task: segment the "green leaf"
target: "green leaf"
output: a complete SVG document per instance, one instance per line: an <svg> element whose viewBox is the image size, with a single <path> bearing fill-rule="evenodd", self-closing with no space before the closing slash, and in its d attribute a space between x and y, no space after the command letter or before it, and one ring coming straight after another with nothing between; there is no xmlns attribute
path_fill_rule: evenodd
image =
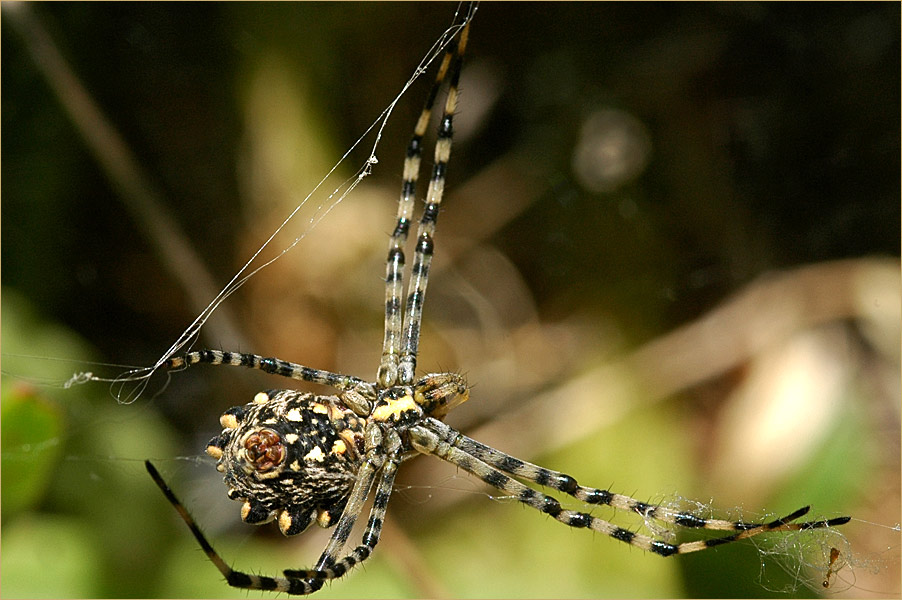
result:
<svg viewBox="0 0 902 600"><path fill-rule="evenodd" d="M2 448L0 455L3 477L3 483L0 493L2 500L4 521L17 512L38 502L46 489L62 451L60 437L63 427L63 413L56 404L41 396L30 386L23 384L3 385L2 394L2 410L0 414L0 441Z"/></svg>

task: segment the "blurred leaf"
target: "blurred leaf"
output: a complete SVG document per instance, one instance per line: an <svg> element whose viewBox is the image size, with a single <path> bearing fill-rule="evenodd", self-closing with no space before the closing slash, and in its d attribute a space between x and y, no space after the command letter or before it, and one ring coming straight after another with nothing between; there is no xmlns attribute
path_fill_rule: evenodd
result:
<svg viewBox="0 0 902 600"><path fill-rule="evenodd" d="M58 407L28 387L13 385L4 385L2 391L2 410L0 416L2 451L0 458L2 462L3 483L0 493L2 499L4 523L17 512L37 502L46 489L54 468L59 460L62 450L59 437L63 427L63 417Z"/></svg>
<svg viewBox="0 0 902 600"><path fill-rule="evenodd" d="M89 597L95 594L96 579L100 570L98 546L84 543L91 533L86 525L77 518L44 515L39 517L33 515L18 519L12 524L3 526L3 551L0 563L3 574L3 596L9 598ZM4 485L8 482L8 473L4 471Z"/></svg>

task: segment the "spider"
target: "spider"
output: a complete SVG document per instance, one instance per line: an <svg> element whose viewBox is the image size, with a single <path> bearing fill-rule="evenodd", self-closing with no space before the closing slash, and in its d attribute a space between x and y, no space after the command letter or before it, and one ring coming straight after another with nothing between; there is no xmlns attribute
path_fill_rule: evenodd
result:
<svg viewBox="0 0 902 600"><path fill-rule="evenodd" d="M249 404L227 410L219 420L224 430L210 441L206 450L224 476L229 498L241 502L241 520L254 525L275 521L286 537L304 532L312 523L335 530L313 569L287 569L277 578L233 570L213 548L192 517L149 461L145 462L150 475L182 517L205 552L232 587L303 595L318 591L326 581L341 577L372 554L379 538L399 464L419 454L428 454L453 464L526 505L569 526L590 529L662 557L695 552L769 532L813 529L843 525L850 517L798 522L811 509L806 506L772 522L756 523L710 519L648 503L606 490L582 486L570 475L531 464L468 437L442 422L449 411L469 399L470 386L461 374L446 372L416 376L417 350L436 227L451 149L453 120L458 102L458 83L469 32L468 20L449 44L407 148L396 225L390 237L385 276L385 324L382 357L375 382L252 354L206 350L168 359L163 367L176 370L200 363L239 366L336 388L338 395L322 395L286 389L259 392ZM679 527L730 532L720 537L674 544L616 526L586 512L564 509L559 501L526 484L551 488L588 505L605 505ZM406 245L413 217L423 141L439 92L447 80L448 90L438 130L433 167L419 224L406 301L402 304ZM374 499L359 546L342 553L371 493Z"/></svg>

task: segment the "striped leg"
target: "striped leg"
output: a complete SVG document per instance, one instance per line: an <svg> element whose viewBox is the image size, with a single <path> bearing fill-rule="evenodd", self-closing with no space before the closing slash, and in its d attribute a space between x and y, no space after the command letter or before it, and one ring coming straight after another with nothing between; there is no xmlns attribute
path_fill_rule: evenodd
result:
<svg viewBox="0 0 902 600"><path fill-rule="evenodd" d="M285 575L290 579L299 578L309 580L315 585L314 579L331 579L340 577L355 565L369 557L378 541L392 487L400 460L401 439L394 430L382 431L377 425L370 425L366 433L367 458L358 473L357 479L336 529L313 570L284 570ZM361 545L340 561L336 558L346 543L359 515L362 511L376 474L381 468L382 474L367 527Z"/></svg>
<svg viewBox="0 0 902 600"><path fill-rule="evenodd" d="M389 498L400 461L398 454L400 440L395 432L387 432L392 456L386 459L379 429L375 428L369 431L369 446L368 459L361 467L347 503L326 548L318 561L315 569L284 570L285 577L271 577L244 573L231 568L215 550L203 534L193 518L149 461L145 461L146 468L155 482L186 523L200 545L231 586L245 589L275 591L298 595L310 594L320 589L324 581L341 577L352 568L369 557L379 540ZM369 494L375 475L381 470L382 475L361 545L339 561L335 559L346 543Z"/></svg>
<svg viewBox="0 0 902 600"><path fill-rule="evenodd" d="M661 506L649 504L624 495L605 490L580 486L572 476L524 461L456 432L440 421L433 420L429 422L443 439L452 440L452 444L467 454L484 462L493 468L527 481L565 493L587 504L607 505L618 510L634 512L646 518L689 528L729 531L736 531L757 528L762 523L748 523L715 519L705 519L689 513L676 512Z"/></svg>
<svg viewBox="0 0 902 600"><path fill-rule="evenodd" d="M410 385L414 379L423 305L428 279L428 274L433 254L433 237L444 190L447 164L450 157L453 128L453 115L457 108L459 76L469 31L469 23L461 31L456 51L452 59L450 84L436 142L434 165L426 197L426 205L418 227L416 248L404 318L400 359L398 367L398 385Z"/></svg>
<svg viewBox="0 0 902 600"><path fill-rule="evenodd" d="M840 525L848 521L849 517L801 523L792 523L809 512L810 507L805 507L783 518L764 524L733 523L728 521L710 521L717 526L706 528L733 530L734 534L718 538L673 544L627 530L587 513L563 509L557 499L530 488L466 450L473 441L452 430L453 437L447 438L423 426L414 426L409 432L412 445L420 452L432 454L473 474L492 486L505 492L521 502L574 528L587 528L609 536L639 548L663 556L701 551L711 547L748 538L767 532L810 529ZM530 472L530 468L549 476L549 485L556 475L561 485L560 490L581 499L575 488L580 488L572 477L529 464L494 450L501 465L506 463L506 472L529 479L523 473ZM688 525L675 518L669 522L688 527L705 527L699 523L708 522L693 515L685 515ZM634 499L591 488L581 488L589 492L598 492L598 496L616 496L624 501L623 508L630 511L629 501L636 503ZM493 449L480 445L479 453ZM659 507L647 506L652 512ZM621 507L610 502L615 509ZM675 517L681 513L669 513ZM430 428L435 421L429 420ZM597 501L600 505L609 503Z"/></svg>
<svg viewBox="0 0 902 600"><path fill-rule="evenodd" d="M402 318L401 305L401 297L403 290L403 271L405 263L404 247L407 241L414 210L416 185L419 178L422 155L422 143L434 108L435 100L443 83L453 56L456 51L456 42L452 41L447 50L414 130L414 133L408 145L403 170L403 179L395 228L390 238L385 277L385 333L381 363L378 373L378 382L384 387L390 387L396 383L401 341Z"/></svg>
<svg viewBox="0 0 902 600"><path fill-rule="evenodd" d="M205 364L239 366L298 380L327 385L343 391L356 390L368 398L375 398L376 394L374 384L355 377L312 368L275 358L252 354L211 350L202 350L171 358L162 364L162 368L169 370L183 369L196 364Z"/></svg>
<svg viewBox="0 0 902 600"><path fill-rule="evenodd" d="M325 574L329 579L340 577L365 560L371 555L380 538L383 523L394 480L400 463L400 458L388 458L382 469L382 476L375 495L367 526L362 539L362 543L344 558L330 565L325 553L319 562L317 570L285 570L284 574L289 578L315 579L320 578Z"/></svg>
<svg viewBox="0 0 902 600"><path fill-rule="evenodd" d="M181 516L208 557L218 569L230 586L240 588L254 590L276 591L296 595L303 595L312 593L321 588L323 580L327 577L327 573L316 573L316 579L307 580L292 578L277 578L245 573L232 569L215 550L203 534L191 515L174 494L155 468L149 461L145 461L145 465L152 478Z"/></svg>
<svg viewBox="0 0 902 600"><path fill-rule="evenodd" d="M646 518L687 528L727 531L741 531L755 529L766 525L761 523L702 518L690 513L673 511L665 507L646 503L625 495L619 494L606 490L581 486L572 476L545 468L516 458L461 434L454 432L444 423L434 420L438 424L435 430L458 436L452 444L469 455L477 458L494 468L524 480L565 493L587 504L607 505L618 510L634 512ZM806 529L837 525L847 522L847 517L826 521L815 521L798 524L798 528Z"/></svg>

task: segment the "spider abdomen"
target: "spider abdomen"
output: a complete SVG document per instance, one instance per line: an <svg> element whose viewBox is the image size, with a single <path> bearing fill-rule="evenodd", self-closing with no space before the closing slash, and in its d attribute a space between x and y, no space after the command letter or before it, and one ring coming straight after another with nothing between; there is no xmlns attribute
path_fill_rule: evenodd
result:
<svg viewBox="0 0 902 600"><path fill-rule="evenodd" d="M291 390L271 390L257 394L252 403L230 409L221 417L223 432L210 441L206 452L218 460L217 469L223 473L229 498L243 502L241 516L246 523L261 524L276 519L283 534L293 535L304 531L314 520L323 527L331 526L344 508L362 462L364 420L358 417L335 396L323 396Z"/></svg>

